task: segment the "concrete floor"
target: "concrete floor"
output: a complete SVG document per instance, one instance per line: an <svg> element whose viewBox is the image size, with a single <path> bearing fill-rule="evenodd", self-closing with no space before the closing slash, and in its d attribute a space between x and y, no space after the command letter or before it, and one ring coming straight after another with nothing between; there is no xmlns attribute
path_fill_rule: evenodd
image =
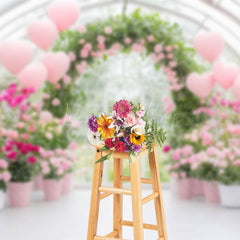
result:
<svg viewBox="0 0 240 240"><path fill-rule="evenodd" d="M90 199L90 189L83 189L81 190L74 190L69 196L62 197L61 201L53 203L43 202L43 192L35 192L32 197L32 201L30 207L19 209L15 209L7 208L0 212L0 240L86 240ZM240 209L224 209L217 205L208 204L204 203L203 199L196 199L192 201L179 201L173 193L168 190L163 190L167 225L169 240L240 240ZM99 235L104 235L111 232L112 220L112 197L102 200L99 222ZM152 201L144 206L144 223L155 223L154 207ZM131 220L132 216L131 211L131 198L127 195L124 199L124 219ZM157 239L157 235L155 231L145 230L145 240ZM124 227L124 239L133 239L132 227ZM143 189L143 196L150 194L152 190Z"/></svg>

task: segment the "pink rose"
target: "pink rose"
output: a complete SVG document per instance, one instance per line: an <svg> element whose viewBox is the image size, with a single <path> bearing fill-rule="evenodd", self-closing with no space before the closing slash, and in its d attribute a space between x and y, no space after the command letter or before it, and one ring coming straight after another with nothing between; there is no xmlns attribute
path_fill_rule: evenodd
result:
<svg viewBox="0 0 240 240"><path fill-rule="evenodd" d="M129 38L125 38L124 43L125 41L125 44L129 45L130 44L132 40Z"/></svg>
<svg viewBox="0 0 240 240"><path fill-rule="evenodd" d="M105 41L105 37L100 35L97 37L98 44L99 43L104 43Z"/></svg>
<svg viewBox="0 0 240 240"><path fill-rule="evenodd" d="M71 82L71 78L67 75L65 75L63 79L63 80L65 84L69 84Z"/></svg>
<svg viewBox="0 0 240 240"><path fill-rule="evenodd" d="M48 131L45 135L48 140L49 138L49 140L53 138L53 135L49 132Z"/></svg>
<svg viewBox="0 0 240 240"><path fill-rule="evenodd" d="M111 34L112 32L112 28L108 26L107 27L106 26L104 30L106 34Z"/></svg>
<svg viewBox="0 0 240 240"><path fill-rule="evenodd" d="M54 98L52 101L52 105L55 106L59 106L61 102L60 101L58 98Z"/></svg>
<svg viewBox="0 0 240 240"><path fill-rule="evenodd" d="M22 122L18 122L16 126L17 128L22 129L25 125L26 124Z"/></svg>
<svg viewBox="0 0 240 240"><path fill-rule="evenodd" d="M76 56L73 52L69 52L68 54L70 61L75 61L76 60Z"/></svg>
<svg viewBox="0 0 240 240"><path fill-rule="evenodd" d="M154 40L154 36L150 35L147 37L147 38L149 42L153 42Z"/></svg>
<svg viewBox="0 0 240 240"><path fill-rule="evenodd" d="M126 120L125 121L126 125L128 126L132 126L136 124L137 122L135 115L133 113L129 113L127 116Z"/></svg>
<svg viewBox="0 0 240 240"><path fill-rule="evenodd" d="M161 44L157 44L156 46L155 44L154 51L158 53L162 50L162 45Z"/></svg>
<svg viewBox="0 0 240 240"><path fill-rule="evenodd" d="M171 52L172 51L172 47L170 46L168 46L165 48L166 52Z"/></svg>
<svg viewBox="0 0 240 240"><path fill-rule="evenodd" d="M3 172L1 177L2 179L5 183L9 181L11 178L11 174L9 172L5 171L6 172Z"/></svg>
<svg viewBox="0 0 240 240"><path fill-rule="evenodd" d="M87 51L87 50L83 48L80 52L80 57L83 58L87 58L89 55L89 51Z"/></svg>
<svg viewBox="0 0 240 240"><path fill-rule="evenodd" d="M0 168L5 169L8 167L8 163L3 159L0 159Z"/></svg>
<svg viewBox="0 0 240 240"><path fill-rule="evenodd" d="M77 30L81 33L85 33L86 31L86 27L84 25L80 24L77 26Z"/></svg>

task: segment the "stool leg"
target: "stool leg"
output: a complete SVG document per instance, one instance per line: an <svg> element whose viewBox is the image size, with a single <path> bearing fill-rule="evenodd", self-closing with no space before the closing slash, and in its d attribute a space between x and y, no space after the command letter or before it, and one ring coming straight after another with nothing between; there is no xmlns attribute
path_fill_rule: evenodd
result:
<svg viewBox="0 0 240 240"><path fill-rule="evenodd" d="M119 194L114 194L113 197L113 230L117 232L116 238L122 238L122 225L120 224L122 219L123 209L123 195ZM121 180L120 179L123 173L123 160L119 158L114 158L114 188L122 188L123 185Z"/></svg>
<svg viewBox="0 0 240 240"><path fill-rule="evenodd" d="M132 200L133 218L134 238L134 240L142 240L144 239L143 228L143 224L142 205L141 183L140 164L140 159L137 157L134 162L130 163L131 186L132 192Z"/></svg>
<svg viewBox="0 0 240 240"><path fill-rule="evenodd" d="M167 240L167 236L166 225L164 210L163 202L161 185L159 169L157 157L156 147L155 146L153 150L149 155L149 162L152 180L152 184L153 192L158 192L159 194L160 195L156 198L154 200L156 214L157 224L159 227L158 233L159 237L159 239Z"/></svg>
<svg viewBox="0 0 240 240"><path fill-rule="evenodd" d="M103 165L103 162L102 162L95 164L93 177L92 188L91 201L89 217L88 230L87 240L93 240L95 236L97 233L97 228L99 211L100 195L100 193L98 189L101 185L102 181ZM95 162L99 159L101 158L101 152L97 152L96 150L95 161Z"/></svg>

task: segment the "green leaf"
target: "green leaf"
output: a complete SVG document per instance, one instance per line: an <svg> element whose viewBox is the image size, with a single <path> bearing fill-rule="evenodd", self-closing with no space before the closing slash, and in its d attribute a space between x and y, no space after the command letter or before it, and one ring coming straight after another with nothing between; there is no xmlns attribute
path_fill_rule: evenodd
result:
<svg viewBox="0 0 240 240"><path fill-rule="evenodd" d="M130 151L129 154L129 158L130 162L134 162L135 158L136 160L137 153L136 153L132 151Z"/></svg>
<svg viewBox="0 0 240 240"><path fill-rule="evenodd" d="M101 152L105 151L110 150L110 147L109 149L106 145L102 147L99 151Z"/></svg>
<svg viewBox="0 0 240 240"><path fill-rule="evenodd" d="M103 161L108 160L110 159L113 153L113 152L110 153L101 158L97 161L94 163L96 164Z"/></svg>

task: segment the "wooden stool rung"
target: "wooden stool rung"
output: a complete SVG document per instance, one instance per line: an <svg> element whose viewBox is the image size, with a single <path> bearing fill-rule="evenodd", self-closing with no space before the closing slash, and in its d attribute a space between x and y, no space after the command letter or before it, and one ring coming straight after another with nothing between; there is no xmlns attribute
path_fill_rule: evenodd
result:
<svg viewBox="0 0 240 240"><path fill-rule="evenodd" d="M143 227L145 229L158 231L159 230L159 226L151 224L145 224L144 222ZM133 226L133 222L131 221L122 220L120 224L124 226L134 227Z"/></svg>
<svg viewBox="0 0 240 240"><path fill-rule="evenodd" d="M105 192L100 195L100 200L101 200L113 194L111 193Z"/></svg>
<svg viewBox="0 0 240 240"><path fill-rule="evenodd" d="M148 184L152 184L152 179L145 178L141 178L141 183ZM121 176L120 179L121 181L126 182L130 182L131 181L130 177L126 176Z"/></svg>
<svg viewBox="0 0 240 240"><path fill-rule="evenodd" d="M108 237L104 237L96 236L95 235L94 240L127 240L125 239L116 238Z"/></svg>
<svg viewBox="0 0 240 240"><path fill-rule="evenodd" d="M118 188L104 187L99 187L99 192L102 192L114 194L129 195L133 194L132 193L131 190Z"/></svg>
<svg viewBox="0 0 240 240"><path fill-rule="evenodd" d="M142 205L143 205L154 199L159 196L159 193L157 192L155 192L146 197L142 199Z"/></svg>

